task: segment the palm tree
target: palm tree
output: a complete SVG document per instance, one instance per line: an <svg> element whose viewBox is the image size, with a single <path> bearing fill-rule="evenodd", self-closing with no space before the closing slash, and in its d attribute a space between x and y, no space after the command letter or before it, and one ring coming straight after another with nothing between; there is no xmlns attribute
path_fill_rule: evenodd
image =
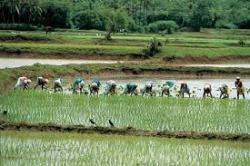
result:
<svg viewBox="0 0 250 166"><path fill-rule="evenodd" d="M9 7L10 16L11 14L12 23L15 23L15 14L18 14L19 17L20 13L20 4L21 0L4 0L4 2L6 2L8 9Z"/></svg>
<svg viewBox="0 0 250 166"><path fill-rule="evenodd" d="M42 8L39 6L38 1L31 0L27 0L21 4L21 13L28 13L28 23L31 23L32 18L37 18L37 16L41 16L42 12Z"/></svg>

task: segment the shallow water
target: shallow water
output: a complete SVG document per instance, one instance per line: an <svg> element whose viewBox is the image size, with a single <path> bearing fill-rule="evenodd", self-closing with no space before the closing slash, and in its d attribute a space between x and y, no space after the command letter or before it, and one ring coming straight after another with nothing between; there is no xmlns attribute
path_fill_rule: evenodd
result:
<svg viewBox="0 0 250 166"><path fill-rule="evenodd" d="M219 87L223 84L227 84L231 90L230 94L230 98L236 98L236 90L234 86L234 79L187 79L183 80L171 80L175 82L175 86L171 88L171 96L177 97L176 96L180 87L181 82L186 82L188 85L190 89L191 95L191 97L195 97L199 98L202 97L203 92L203 88L206 83L210 83L212 86L212 95L217 98L221 95L220 94ZM123 79L115 80L118 86L119 87L123 86L124 87L127 83L132 82L138 84L140 90L141 89L142 89L147 81L153 81L154 85L153 89L157 92L157 96L159 96L160 90L160 86L164 84L168 79L163 79L143 78L140 78L136 79ZM74 82L71 80L65 80L65 89L65 93L70 94L72 93L66 87L69 87L71 82ZM246 89L250 89L250 79L246 78L248 79L242 79L243 84ZM101 95L104 91L106 84L106 80L101 80L101 88L100 93ZM247 90L245 94L246 95L246 99L250 99L250 91L247 95ZM91 82L87 79L86 84L88 84ZM242 98L242 96L239 97ZM87 89L89 88L84 88Z"/></svg>
<svg viewBox="0 0 250 166"><path fill-rule="evenodd" d="M121 61L105 60L74 60L56 59L35 59L21 58L23 59L15 58L0 58L0 69L7 68L12 68L24 66L29 66L33 65L37 63L41 64L58 65L76 64L114 64L119 62Z"/></svg>
<svg viewBox="0 0 250 166"><path fill-rule="evenodd" d="M188 65L186 66L199 67L223 67L221 68L227 67L242 68L249 68L250 70L250 64L191 64L193 65Z"/></svg>

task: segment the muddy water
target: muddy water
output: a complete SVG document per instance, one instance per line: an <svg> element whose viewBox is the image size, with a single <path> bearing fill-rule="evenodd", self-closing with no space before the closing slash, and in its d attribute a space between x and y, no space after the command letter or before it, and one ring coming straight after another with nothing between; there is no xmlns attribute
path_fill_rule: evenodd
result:
<svg viewBox="0 0 250 166"><path fill-rule="evenodd" d="M76 64L114 64L119 62L121 61L103 60L73 60L55 59L28 59L10 58L0 58L0 69L7 68L12 68L24 66L29 66L33 65L37 63L41 64L58 65Z"/></svg>
<svg viewBox="0 0 250 166"><path fill-rule="evenodd" d="M163 79L151 79L147 78L143 79L140 78L136 79L123 79L115 80L118 86L119 87L123 86L124 87L127 83L132 82L138 84L140 90L141 89L142 89L147 81L153 81L154 83L154 88L153 88L157 93L158 97L159 96L160 90L160 86L166 82L166 80L171 80L175 82L175 86L171 89L171 96L176 97L178 93L178 91L180 87L180 83L184 81L185 82L187 83L191 91L191 96L194 97L198 98L202 97L203 90L204 84L209 83L212 85L212 93L214 97L218 98L220 95L219 87L223 84L227 84L230 88L231 92L230 93L230 98L236 98L236 90L234 86L234 79L187 79L183 80ZM250 90L250 78L248 79L242 79L244 87L248 90L249 88ZM65 80L64 85L66 85L65 88L65 93L70 94L73 92L68 91L68 87L70 86L71 80ZM106 84L106 80L102 80L101 83L101 88L100 93L102 94L104 91ZM247 99L250 99L250 92L248 93L247 94L247 90L245 94ZM91 81L86 81L86 85L87 84Z"/></svg>
<svg viewBox="0 0 250 166"><path fill-rule="evenodd" d="M188 65L186 66L199 67L224 67L222 68L227 67L242 68L249 68L250 70L250 64L191 64L193 65Z"/></svg>

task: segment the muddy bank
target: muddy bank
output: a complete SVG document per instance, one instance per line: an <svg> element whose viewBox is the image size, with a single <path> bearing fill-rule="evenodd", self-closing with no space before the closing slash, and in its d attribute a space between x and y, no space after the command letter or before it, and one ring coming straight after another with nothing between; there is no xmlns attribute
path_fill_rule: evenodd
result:
<svg viewBox="0 0 250 166"><path fill-rule="evenodd" d="M6 52L0 51L0 57L3 58L20 58L39 59L56 59L75 60L117 60L122 61L120 60L127 61L144 60L148 58L146 58L140 54L136 54L120 55L111 55L99 54L101 55L95 54L88 55L84 54L73 54L66 53L68 54L60 53L54 53L48 54L42 53L24 52Z"/></svg>
<svg viewBox="0 0 250 166"><path fill-rule="evenodd" d="M114 135L135 136L152 137L166 138L189 139L199 139L218 140L241 141L250 141L250 134L241 134L219 133L215 133L195 132L191 132L193 131L188 132L184 131L182 132L156 131L138 130L132 127L121 128L117 128L99 127L98 126L94 127L87 127L79 125L72 125L64 126L53 124L40 123L36 124L30 124L22 122L23 123L11 123L1 120L0 123L0 131L8 130L25 131L42 131L44 132L49 131L56 132L89 133L103 134Z"/></svg>
<svg viewBox="0 0 250 166"><path fill-rule="evenodd" d="M164 63L171 64L171 63L182 64L217 64L234 63L250 63L250 53L249 56L237 55L231 55L225 56L213 57L201 56L203 55L196 57L198 56L189 56L181 57L171 56L167 56L162 58Z"/></svg>
<svg viewBox="0 0 250 166"><path fill-rule="evenodd" d="M102 55L94 54L89 55L83 54L65 54L63 53L59 54L53 53L55 54L47 54L37 53L23 52L17 53L19 52L0 52L0 57L5 58L32 58L37 59L35 58L44 59L60 59L91 60L113 60L134 61L151 61L163 64L173 65L180 64L215 64L236 63L250 63L250 55L248 56L241 55L237 56L238 55L233 55L214 57L209 57L201 55L202 56L188 56L180 57L168 55L169 56L155 56L157 57L151 59L141 54L137 54L117 55L112 55L100 54Z"/></svg>

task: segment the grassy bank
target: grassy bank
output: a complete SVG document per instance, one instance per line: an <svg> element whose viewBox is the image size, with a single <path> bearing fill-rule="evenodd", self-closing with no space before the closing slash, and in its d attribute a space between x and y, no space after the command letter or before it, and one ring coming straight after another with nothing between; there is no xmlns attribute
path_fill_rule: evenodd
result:
<svg viewBox="0 0 250 166"><path fill-rule="evenodd" d="M37 56L42 57L49 54L56 54L61 56L61 58L67 58L69 54L71 57L82 58L99 55L101 59L108 56L114 59L123 59L128 56L131 58L141 58L143 55L142 50L147 46L149 41L155 36L163 44L161 53L156 56L157 58L170 57L183 57L190 56L197 57L217 58L225 56L242 56L240 57L250 56L249 30L216 30L204 29L201 33L184 32L180 32L171 35L149 34L125 33L118 33L113 35L113 40L109 41L103 39L106 32L96 31L57 31L47 35L43 32L28 32L6 31L0 31L0 39L2 42L0 45L0 52L11 54L19 54L20 57L24 54L29 53L37 54ZM237 43L241 40L244 40L246 45L242 47Z"/></svg>
<svg viewBox="0 0 250 166"><path fill-rule="evenodd" d="M104 75L107 77L111 77L115 75L126 75L135 76L148 74L159 75L183 75L183 77L187 77L189 75L199 78L204 77L211 75L224 75L222 76L231 75L239 75L243 77L250 75L249 69L239 68L224 68L202 67L203 68L197 67L185 67L171 66L167 66L163 64L147 63L131 63L127 64L106 64L98 65L94 64L86 65L66 65L62 66L44 65L37 64L32 66L22 67L10 69L0 69L0 92L2 93L6 91L10 88L14 86L16 79L21 76L26 76L34 80L39 76L44 76L53 79L60 76L64 77L65 76L74 76L81 75L85 77L101 76Z"/></svg>
<svg viewBox="0 0 250 166"><path fill-rule="evenodd" d="M111 163L115 165L170 165L174 163L177 163L181 165L195 165L198 163L205 166L208 162L211 165L246 165L250 162L249 157L249 152L250 144L247 142L232 142L212 141L164 139L136 137L114 136L105 136L101 135L54 133L26 132L1 132L0 148L1 152L1 162L5 165L45 165L49 164L70 165L110 165Z"/></svg>
<svg viewBox="0 0 250 166"><path fill-rule="evenodd" d="M53 94L31 91L19 91L0 97L0 101L1 110L8 110L8 115L2 118L11 122L44 123L52 123L65 125L70 124L89 126L91 125L88 119L93 118L99 126L109 126L108 121L110 118L118 128L123 128L129 126L139 129L155 131L161 131L165 130L170 131L193 131L202 132L225 133L250 133L249 122L250 111L249 113L250 103L248 101L209 99L189 99L167 98L147 98L139 96L132 97L126 96L118 96L110 97L102 96L98 97L84 96L73 96L69 95Z"/></svg>

